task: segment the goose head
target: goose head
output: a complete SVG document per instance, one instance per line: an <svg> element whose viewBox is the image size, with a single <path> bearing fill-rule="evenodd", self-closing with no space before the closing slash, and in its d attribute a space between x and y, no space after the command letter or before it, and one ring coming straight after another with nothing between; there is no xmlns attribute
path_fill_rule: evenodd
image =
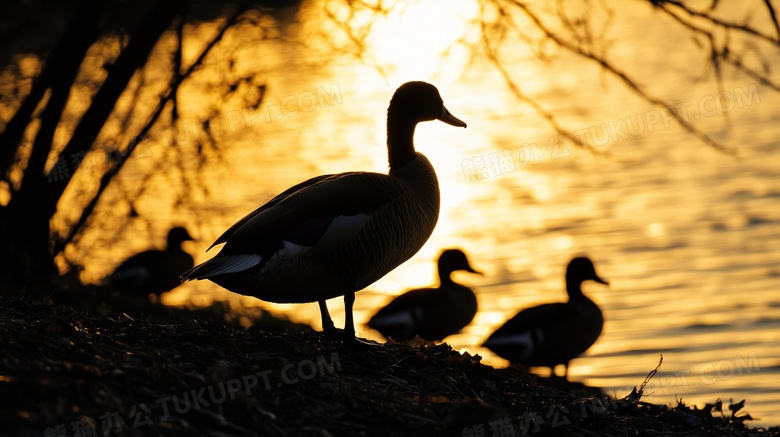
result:
<svg viewBox="0 0 780 437"><path fill-rule="evenodd" d="M465 271L477 274L482 275L483 273L472 268L465 253L458 249L447 249L442 252L438 260L438 269L441 283L451 282L450 276L452 272L459 271Z"/></svg>
<svg viewBox="0 0 780 437"><path fill-rule="evenodd" d="M169 249L176 248L180 247L181 243L185 241L195 241L184 227L173 227L169 232L167 238L167 246Z"/></svg>
<svg viewBox="0 0 780 437"><path fill-rule="evenodd" d="M601 278L596 274L594 265L590 259L586 257L576 257L569 262L566 272L566 280L567 288L570 298L573 297L582 295L580 287L581 283L587 280L592 280L601 284L610 285L607 281Z"/></svg>
<svg viewBox="0 0 780 437"><path fill-rule="evenodd" d="M395 118L415 123L426 121L439 120L451 125L458 127L467 127L466 123L452 115L446 108L437 88L429 83L418 81L414 81L405 83L398 88L391 99L388 111L388 119Z"/></svg>
<svg viewBox="0 0 780 437"><path fill-rule="evenodd" d="M415 81L403 84L395 92L388 107L387 128L388 153L390 168L400 167L415 159L416 155L413 142L414 131L417 124L426 121L438 120L457 127L467 127L466 123L452 115L444 105L441 97L436 87L426 82Z"/></svg>

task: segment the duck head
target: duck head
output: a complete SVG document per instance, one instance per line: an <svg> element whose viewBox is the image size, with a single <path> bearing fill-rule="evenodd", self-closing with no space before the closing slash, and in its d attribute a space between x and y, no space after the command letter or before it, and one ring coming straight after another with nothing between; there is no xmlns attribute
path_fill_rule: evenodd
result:
<svg viewBox="0 0 780 437"><path fill-rule="evenodd" d="M402 167L416 158L416 152L414 147L413 138L416 125L420 122L438 120L457 127L467 127L466 123L452 115L446 108L436 87L426 82L415 81L406 83L400 86L393 95L388 108L387 125L387 136L388 156L390 169Z"/></svg>
<svg viewBox="0 0 780 437"><path fill-rule="evenodd" d="M566 273L566 283L569 296L573 297L582 295L580 284L588 279L602 284L609 285L608 281L601 278L596 274L594 265L590 259L586 257L576 257L569 262Z"/></svg>
<svg viewBox="0 0 780 437"><path fill-rule="evenodd" d="M169 232L167 238L167 244L169 248L179 247L183 241L195 241L184 227L173 227Z"/></svg>
<svg viewBox="0 0 780 437"><path fill-rule="evenodd" d="M429 83L418 81L412 81L402 85L397 89L392 98L388 110L388 119L395 118L415 123L426 121L439 120L451 125L459 127L467 127L466 123L452 115L446 108L437 88Z"/></svg>
<svg viewBox="0 0 780 437"><path fill-rule="evenodd" d="M441 282L451 281L450 274L455 271L465 271L477 274L482 275L483 273L472 268L469 263L468 259L464 252L458 249L447 249L442 252L438 260L438 269Z"/></svg>

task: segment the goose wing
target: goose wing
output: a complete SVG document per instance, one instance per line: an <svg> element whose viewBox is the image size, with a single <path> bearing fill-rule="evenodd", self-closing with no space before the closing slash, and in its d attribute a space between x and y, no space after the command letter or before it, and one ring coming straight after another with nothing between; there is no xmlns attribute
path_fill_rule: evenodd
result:
<svg viewBox="0 0 780 437"><path fill-rule="evenodd" d="M288 189L240 220L221 235L211 247L228 241L275 235L294 241L299 240L310 244L317 241L331 225L334 218L341 216L353 216L367 213L393 200L401 194L400 188L391 182L390 176L378 173L353 172L333 175L324 175L307 180ZM355 221L364 225L364 220Z"/></svg>
<svg viewBox="0 0 780 437"><path fill-rule="evenodd" d="M531 366L544 366L553 367L559 364L566 364L587 350L598 338L602 330L603 320L600 315L581 305L573 305L569 303L554 303L531 308L520 312L492 334L483 345L509 361L522 363Z"/></svg>
<svg viewBox="0 0 780 437"><path fill-rule="evenodd" d="M404 340L413 338L415 334L419 334L420 327L426 323L426 317L432 308L435 307L440 297L437 289L423 288L408 291L394 299L380 310L367 322L367 326L380 332L386 337L392 337L398 340Z"/></svg>
<svg viewBox="0 0 780 437"><path fill-rule="evenodd" d="M274 206L284 199L298 191L313 185L323 180L335 176L331 174L326 175L321 175L310 179L295 185L282 192L266 203L244 217L227 229L207 250L207 251L217 245L224 243L232 236L234 232L245 224L254 217L264 211Z"/></svg>
<svg viewBox="0 0 780 437"><path fill-rule="evenodd" d="M139 253L127 259L116 268L113 273L106 278L108 282L125 292L141 291L152 280L160 275L165 275L167 272L161 266L166 262L166 253L158 250L151 250Z"/></svg>
<svg viewBox="0 0 780 437"><path fill-rule="evenodd" d="M542 329L563 323L578 315L577 309L564 303L550 303L528 308L519 312L495 332L491 337L508 333L515 333L542 328Z"/></svg>
<svg viewBox="0 0 780 437"><path fill-rule="evenodd" d="M567 321L576 315L576 310L564 303L550 303L528 308L519 312L505 323L488 337L483 346L491 349L496 352L509 348L519 347L524 350L523 355L529 354L537 344L543 342L543 332Z"/></svg>
<svg viewBox="0 0 780 437"><path fill-rule="evenodd" d="M437 303L437 289L423 288L410 290L396 297L384 307L379 310L371 320L378 319L389 315L411 311L424 311Z"/></svg>

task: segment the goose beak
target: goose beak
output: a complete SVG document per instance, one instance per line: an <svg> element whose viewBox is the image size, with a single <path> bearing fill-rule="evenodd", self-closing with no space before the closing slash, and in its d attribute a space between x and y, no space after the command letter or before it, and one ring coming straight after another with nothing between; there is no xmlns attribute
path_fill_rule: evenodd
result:
<svg viewBox="0 0 780 437"><path fill-rule="evenodd" d="M475 270L469 266L468 268L464 269L464 270L469 272L472 273L480 275L484 275L484 273L480 271Z"/></svg>
<svg viewBox="0 0 780 437"><path fill-rule="evenodd" d="M448 111L444 105L442 105L442 113L437 119L453 126L466 128L467 124L454 116Z"/></svg>

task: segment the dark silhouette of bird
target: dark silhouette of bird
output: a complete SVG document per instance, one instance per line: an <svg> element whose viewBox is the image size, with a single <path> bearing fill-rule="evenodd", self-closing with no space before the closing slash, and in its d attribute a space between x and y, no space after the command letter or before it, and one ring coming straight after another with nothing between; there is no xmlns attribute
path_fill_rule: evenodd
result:
<svg viewBox="0 0 780 437"><path fill-rule="evenodd" d="M356 292L373 283L414 255L429 238L437 222L440 202L438 182L434 169L426 157L415 151L413 137L417 123L437 119L453 126L466 127L465 123L450 114L444 106L438 90L426 82L409 82L398 88L390 101L387 117L387 143L389 174L354 172L318 176L289 188L233 225L211 246L226 243L216 256L182 275L185 280L208 279L231 291L276 303L295 303L318 302L324 331L328 334L338 334L326 306L326 299L345 296L345 327L340 336L349 344L363 343L356 339L352 311Z"/></svg>
<svg viewBox="0 0 780 437"><path fill-rule="evenodd" d="M449 249L442 252L438 259L439 286L435 288L425 288L410 290L395 298L373 316L366 325L376 330L386 337L401 341L411 339L417 336L428 341L440 341L448 336L458 332L472 321L477 311L477 299L472 290L467 287L457 283L450 277L454 271L465 271L477 274L482 274L471 267L465 253L458 249Z"/></svg>
<svg viewBox="0 0 780 437"><path fill-rule="evenodd" d="M125 293L146 296L150 294L159 295L175 288L181 284L180 275L194 266L194 258L182 249L181 244L185 241L194 240L184 227L174 227L169 232L167 238L167 247L163 250L148 250L132 256L123 262L106 278L106 282Z"/></svg>
<svg viewBox="0 0 780 437"><path fill-rule="evenodd" d="M578 257L571 260L567 267L565 278L567 292L569 297L568 302L544 304L522 310L489 336L482 346L511 362L533 367L549 367L555 376L555 367L560 364L564 365L564 379L568 374L569 362L583 353L594 344L602 332L604 320L602 313L597 304L582 293L581 283L587 280L593 280L608 286L608 282L597 276L593 263L586 257Z"/></svg>

